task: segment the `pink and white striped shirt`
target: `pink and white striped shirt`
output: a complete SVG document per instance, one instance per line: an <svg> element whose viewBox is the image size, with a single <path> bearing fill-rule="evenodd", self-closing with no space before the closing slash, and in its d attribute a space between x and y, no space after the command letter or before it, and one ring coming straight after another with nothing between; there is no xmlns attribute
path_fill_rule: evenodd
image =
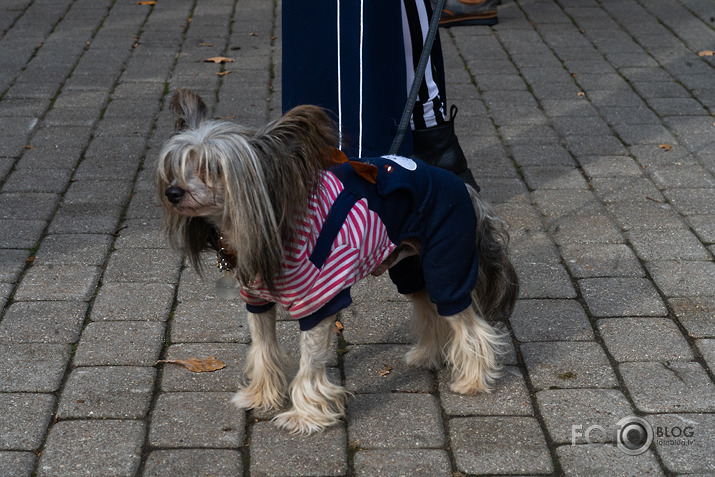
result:
<svg viewBox="0 0 715 477"><path fill-rule="evenodd" d="M322 186L310 202L307 220L300 224L297 237L287 245L284 251L283 273L275 282L279 296L273 296L260 280L250 288L243 286L241 292L243 300L249 305L260 306L270 303L277 303L287 310L292 318L299 319L313 314L343 290L353 285L376 269L396 247L390 240L385 226L376 213L368 209L367 199L358 200L352 208L332 245L328 257L319 269L309 259L332 205L344 187L342 183L332 172L324 171L322 175Z"/></svg>

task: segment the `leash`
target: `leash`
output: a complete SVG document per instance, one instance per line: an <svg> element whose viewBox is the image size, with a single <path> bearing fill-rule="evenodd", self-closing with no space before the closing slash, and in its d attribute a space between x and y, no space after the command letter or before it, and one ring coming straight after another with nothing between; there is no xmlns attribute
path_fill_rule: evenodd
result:
<svg viewBox="0 0 715 477"><path fill-rule="evenodd" d="M446 0L436 0L428 31L425 40L419 62L415 70L415 75L401 119L397 132L388 154L393 155L397 153L404 139L404 137L409 126L410 120L419 91L419 89L424 78L425 72L434 41L436 37L439 25L439 20Z"/></svg>

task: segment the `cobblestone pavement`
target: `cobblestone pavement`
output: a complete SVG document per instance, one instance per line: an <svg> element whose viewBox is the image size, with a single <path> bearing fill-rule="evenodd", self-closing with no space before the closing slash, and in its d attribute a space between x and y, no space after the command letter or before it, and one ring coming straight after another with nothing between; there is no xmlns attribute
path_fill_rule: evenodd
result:
<svg viewBox="0 0 715 477"><path fill-rule="evenodd" d="M148 6L134 0L0 0L0 476L385 475L547 474L558 475L714 475L715 466L715 90L715 26L715 3L711 0L503 0L499 26L442 29L450 100L459 106L458 134L484 193L513 227L513 254L524 287L508 328L514 347L505 358L506 372L494 394L466 397L450 394L444 374L407 369L400 360L409 343L406 302L382 279L365 280L354 290L355 305L342 314L343 338L337 345L331 375L354 393L345 423L318 435L297 438L274 428L267 415L237 412L228 403L239 379L249 339L241 305L213 298L213 270L204 283L158 235L160 213L151 175L158 149L173 127L166 100L177 86L193 88L208 100L213 114L256 126L280 114L280 4L266 0L160 0ZM633 415L646 419L654 441L644 453L631 456L616 445L618 422ZM224 370L198 375L157 359L214 356L228 364ZM280 322L281 341L292 351L297 341L295 322ZM212 64L204 59L229 56L234 63Z"/></svg>

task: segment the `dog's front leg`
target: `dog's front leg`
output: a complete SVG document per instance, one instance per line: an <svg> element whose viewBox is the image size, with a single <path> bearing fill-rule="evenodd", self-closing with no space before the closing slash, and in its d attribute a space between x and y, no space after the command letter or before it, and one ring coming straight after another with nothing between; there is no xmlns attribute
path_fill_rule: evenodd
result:
<svg viewBox="0 0 715 477"><path fill-rule="evenodd" d="M301 332L300 347L301 351L300 368L290 387L290 396L292 403L292 408L276 416L274 420L279 427L286 429L292 433L310 434L319 431L336 423L344 414L348 393L341 387L329 382L326 375L326 365L331 347L331 339L334 320L332 317L323 321L310 330Z"/></svg>
<svg viewBox="0 0 715 477"><path fill-rule="evenodd" d="M245 376L249 383L235 394L231 402L240 408L249 409L269 410L281 408L285 400L288 383L285 370L286 355L279 347L276 335L276 314L275 307L268 311L260 314L248 313L248 321L252 343L248 352L245 370Z"/></svg>

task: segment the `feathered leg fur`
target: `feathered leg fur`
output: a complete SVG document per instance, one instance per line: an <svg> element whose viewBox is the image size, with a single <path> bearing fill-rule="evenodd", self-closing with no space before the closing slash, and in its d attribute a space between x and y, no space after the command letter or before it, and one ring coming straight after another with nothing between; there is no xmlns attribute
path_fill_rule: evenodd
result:
<svg viewBox="0 0 715 477"><path fill-rule="evenodd" d="M244 374L249 383L235 394L232 401L238 408L268 410L281 408L285 401L288 385L285 369L288 355L279 347L276 336L276 313L275 308L261 314L248 313L248 322L252 339L252 343L248 353Z"/></svg>
<svg viewBox="0 0 715 477"><path fill-rule="evenodd" d="M451 338L447 346L446 357L452 371L452 382L449 388L454 392L460 394L474 394L478 392L491 392L493 384L501 374L497 356L501 352L504 337L482 318L474 305L457 314L442 318L448 322L452 330Z"/></svg>
<svg viewBox="0 0 715 477"><path fill-rule="evenodd" d="M436 307L430 300L426 289L409 296L413 307L413 326L418 339L417 343L405 356L405 360L408 365L424 369L437 370L443 366L445 359L445 347L449 340L451 331L446 320L438 316Z"/></svg>
<svg viewBox="0 0 715 477"><path fill-rule="evenodd" d="M299 371L290 386L290 396L292 404L292 408L280 414L274 418L276 425L293 433L310 434L324 429L336 423L343 417L348 394L343 388L329 382L326 375L326 366L331 348L331 341L334 318L327 318L310 330L301 332L300 348L301 354Z"/></svg>

